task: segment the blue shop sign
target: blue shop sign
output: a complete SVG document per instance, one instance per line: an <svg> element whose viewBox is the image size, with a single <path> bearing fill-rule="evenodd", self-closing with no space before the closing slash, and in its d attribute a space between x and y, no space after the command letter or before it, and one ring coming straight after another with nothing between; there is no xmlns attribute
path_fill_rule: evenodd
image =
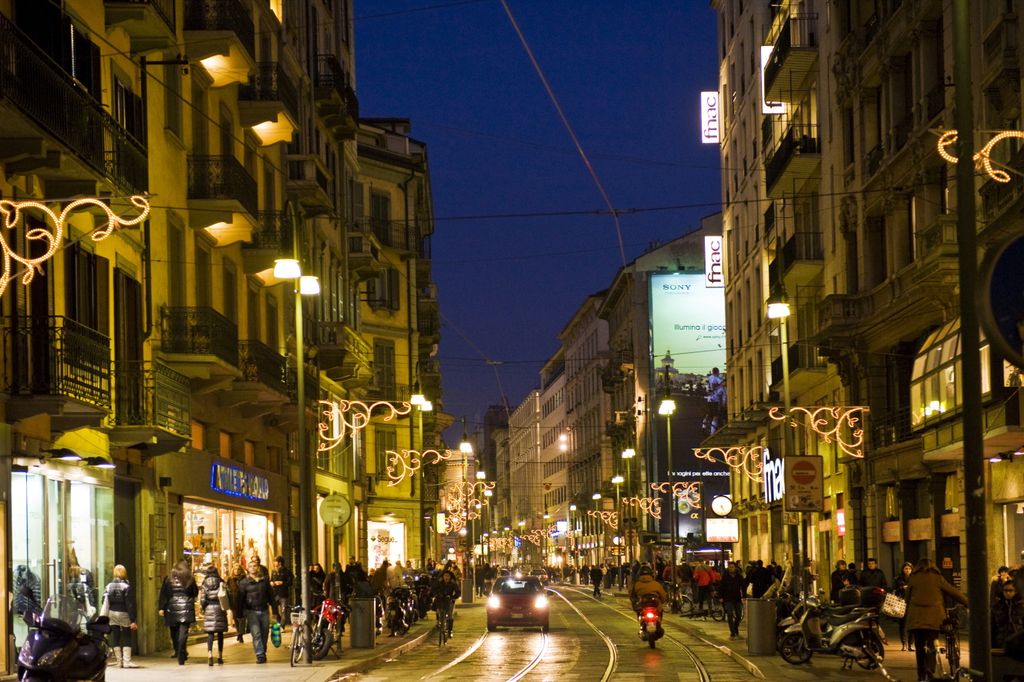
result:
<svg viewBox="0 0 1024 682"><path fill-rule="evenodd" d="M253 500L269 500L270 487L268 479L264 476L235 467L218 463L214 463L211 468L211 489L232 496Z"/></svg>

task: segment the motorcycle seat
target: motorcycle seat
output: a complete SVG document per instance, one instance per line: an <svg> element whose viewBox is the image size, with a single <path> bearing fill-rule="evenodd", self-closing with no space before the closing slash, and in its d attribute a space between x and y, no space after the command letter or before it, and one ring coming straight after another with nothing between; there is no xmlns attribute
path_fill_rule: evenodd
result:
<svg viewBox="0 0 1024 682"><path fill-rule="evenodd" d="M844 614L838 614L831 613L827 614L827 620L830 625L836 626L854 621L861 617L862 613L853 611L851 611Z"/></svg>
<svg viewBox="0 0 1024 682"><path fill-rule="evenodd" d="M837 617L844 616L849 614L860 607L855 605L846 606L832 607L827 609L828 615Z"/></svg>

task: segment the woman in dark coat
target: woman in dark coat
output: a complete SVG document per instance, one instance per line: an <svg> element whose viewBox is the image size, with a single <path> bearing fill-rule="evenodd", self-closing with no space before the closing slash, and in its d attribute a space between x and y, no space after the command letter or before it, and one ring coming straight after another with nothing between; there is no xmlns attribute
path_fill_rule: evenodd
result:
<svg viewBox="0 0 1024 682"><path fill-rule="evenodd" d="M1016 591L1016 587L1013 581L1007 581L1002 583L999 597L992 603L991 612L991 636L993 648L1004 648L1007 640L1011 637L1024 631L1024 602Z"/></svg>
<svg viewBox="0 0 1024 682"><path fill-rule="evenodd" d="M906 612L906 626L913 638L916 651L917 675L918 680L929 680L933 678L935 661L934 650L934 642L946 617L944 597L948 597L966 606L967 598L946 581L928 558L920 558L909 578L906 590L907 607Z"/></svg>
<svg viewBox="0 0 1024 682"><path fill-rule="evenodd" d="M223 638L228 625L227 614L220 602L218 595L221 585L225 584L215 566L211 565L205 569L205 577L200 588L200 606L203 610L204 620L204 630L207 634L208 665L213 667L213 641L217 639L218 649L217 664L223 664Z"/></svg>
<svg viewBox="0 0 1024 682"><path fill-rule="evenodd" d="M236 629L238 642L243 642L243 634L247 629L247 625L244 614L244 605L241 600L239 590L239 582L247 576L240 563L235 563L230 576L227 581L227 589L230 608L232 612L234 624Z"/></svg>
<svg viewBox="0 0 1024 682"><path fill-rule="evenodd" d="M198 592L191 570L187 562L182 561L174 566L162 585L159 597L159 612L170 630L176 656L180 665L184 665L187 655L187 639L190 625L196 621L195 602Z"/></svg>
<svg viewBox="0 0 1024 682"><path fill-rule="evenodd" d="M913 565L906 561L902 566L899 575L896 576L891 587L891 592L900 597L906 600L906 590L910 576L913 570ZM906 629L906 614L903 618L897 619L898 623L901 643L901 650L909 648L910 652L914 650L913 642L907 640Z"/></svg>

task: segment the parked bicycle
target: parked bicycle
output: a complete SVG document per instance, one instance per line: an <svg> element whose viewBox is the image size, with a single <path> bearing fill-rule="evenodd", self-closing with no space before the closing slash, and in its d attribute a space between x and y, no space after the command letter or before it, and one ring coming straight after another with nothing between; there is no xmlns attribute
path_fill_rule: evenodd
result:
<svg viewBox="0 0 1024 682"><path fill-rule="evenodd" d="M936 659L934 675L931 679L953 681L967 680L968 682L981 679L981 672L965 667L961 665L959 628L962 614L966 609L959 605L946 610L946 615L940 633L940 639L937 643L933 642L930 653L934 654Z"/></svg>
<svg viewBox="0 0 1024 682"><path fill-rule="evenodd" d="M293 607L291 614L292 636L290 663L292 667L305 662L307 641L305 615L302 605Z"/></svg>

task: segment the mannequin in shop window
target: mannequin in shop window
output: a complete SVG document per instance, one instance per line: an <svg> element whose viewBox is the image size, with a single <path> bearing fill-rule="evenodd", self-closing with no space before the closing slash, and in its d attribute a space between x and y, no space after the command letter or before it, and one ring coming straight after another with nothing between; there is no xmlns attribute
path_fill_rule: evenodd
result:
<svg viewBox="0 0 1024 682"><path fill-rule="evenodd" d="M38 612L41 610L41 584L38 576L26 565L19 565L15 570L15 588L14 609L15 613L21 615Z"/></svg>

